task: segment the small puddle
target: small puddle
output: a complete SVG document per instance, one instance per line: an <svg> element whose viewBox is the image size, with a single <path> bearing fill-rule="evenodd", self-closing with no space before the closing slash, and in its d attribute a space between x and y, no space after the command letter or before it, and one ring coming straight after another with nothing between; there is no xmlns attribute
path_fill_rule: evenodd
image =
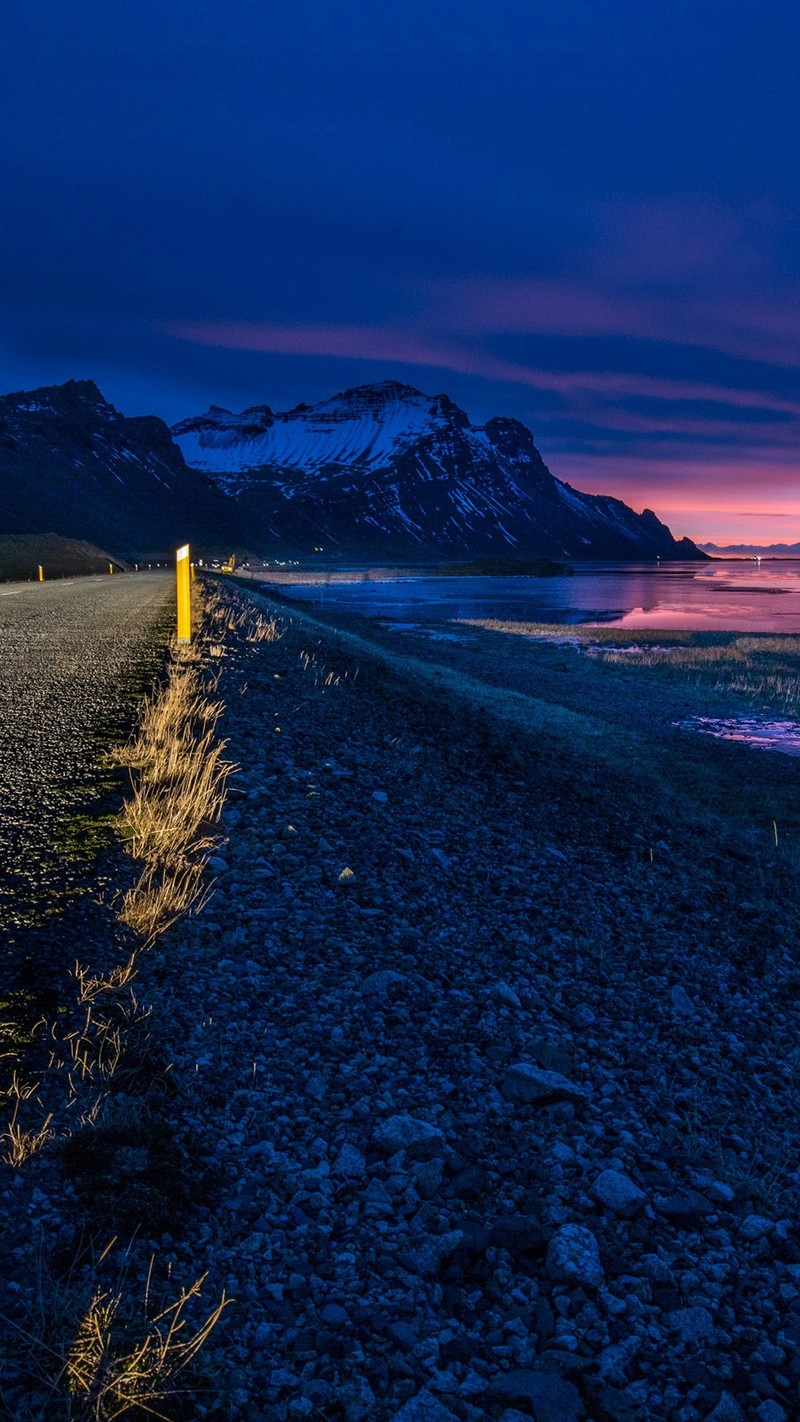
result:
<svg viewBox="0 0 800 1422"><path fill-rule="evenodd" d="M615 646L611 644L601 644L594 643L586 645L585 649L588 653L610 657L615 656L633 656L672 655L680 648L657 645L636 645Z"/></svg>
<svg viewBox="0 0 800 1422"><path fill-rule="evenodd" d="M789 720L772 720L761 717L742 717L727 718L693 717L674 723L677 727L748 745L756 749L777 751L792 756L800 756L800 722Z"/></svg>
<svg viewBox="0 0 800 1422"><path fill-rule="evenodd" d="M382 620L386 629L403 633L411 633L427 637L430 641L447 642L463 645L467 639L462 635L417 623Z"/></svg>

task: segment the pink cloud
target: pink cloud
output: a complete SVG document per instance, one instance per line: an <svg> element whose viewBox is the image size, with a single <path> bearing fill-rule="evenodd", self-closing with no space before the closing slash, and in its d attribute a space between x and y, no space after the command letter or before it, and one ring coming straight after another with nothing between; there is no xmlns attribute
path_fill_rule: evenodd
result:
<svg viewBox="0 0 800 1422"><path fill-rule="evenodd" d="M796 314L800 299L793 294L781 300L720 293L711 299L687 299L685 294L644 295L639 292L610 289L607 274L590 283L551 279L478 277L436 286L437 315L446 329L474 335L501 334L547 334L580 337L615 336L688 345L782 366L800 363L800 331Z"/></svg>
<svg viewBox="0 0 800 1422"><path fill-rule="evenodd" d="M641 397L672 401L712 402L747 409L762 409L800 416L800 404L759 391L616 371L551 371L500 359L466 343L449 341L408 328L356 325L312 325L223 321L185 322L170 323L164 328L177 337L197 343L233 349L314 356L328 356L418 365L520 384L555 393L572 400L591 394L612 400Z"/></svg>
<svg viewBox="0 0 800 1422"><path fill-rule="evenodd" d="M170 322L163 328L177 337L201 344L241 350L316 356L327 356L417 365L503 379L512 378L507 374L513 367L461 346L402 327L395 328L346 324L342 326L219 321L189 322Z"/></svg>
<svg viewBox="0 0 800 1422"><path fill-rule="evenodd" d="M798 464L789 451L752 446L729 458L699 446L677 455L664 452L640 454L593 453L583 454L564 451L558 455L558 476L589 492L607 493L612 490L641 508L647 502L658 511L669 509L678 503L685 508L741 511L744 498L759 505L762 514L800 517L797 498Z"/></svg>
<svg viewBox="0 0 800 1422"><path fill-rule="evenodd" d="M797 510L798 469L796 427L800 404L758 391L616 371L550 371L501 360L463 339L407 327L202 321L175 323L166 328L181 339L234 349L409 364L521 384L560 396L572 414L599 427L592 453L583 454L562 448L553 461L558 476L589 492L612 493L639 508L652 507L676 532L699 538L788 542L800 537L800 514ZM792 418L750 425L713 415L669 413L669 403L695 401L770 412ZM622 402L637 398L657 399L666 404L663 417L630 410ZM642 435L641 451L616 453L614 434ZM599 299L587 308L591 320L607 319L608 310ZM706 441L728 437L736 451L730 457ZM741 503L762 505L742 518ZM676 455L674 437L677 433L687 441ZM576 321L579 301L567 307ZM797 521L797 534L787 527Z"/></svg>

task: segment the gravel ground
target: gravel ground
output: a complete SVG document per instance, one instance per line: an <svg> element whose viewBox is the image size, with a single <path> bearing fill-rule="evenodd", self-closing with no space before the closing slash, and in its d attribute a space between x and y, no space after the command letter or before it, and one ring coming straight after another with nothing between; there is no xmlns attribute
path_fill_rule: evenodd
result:
<svg viewBox="0 0 800 1422"><path fill-rule="evenodd" d="M59 851L59 835L67 819L84 808L95 773L98 743L119 730L131 679L152 643L155 624L163 615L172 585L168 574L87 578L0 587L0 659L4 671L0 682L0 839L0 928L11 930L24 926L74 885L73 863Z"/></svg>
<svg viewBox="0 0 800 1422"><path fill-rule="evenodd" d="M295 613L278 643L254 645L233 638L220 661L230 752L241 766L224 818L225 841L212 861L217 893L202 917L177 929L143 965L137 987L171 1056L173 1143L184 1159L182 1207L166 1230L145 1220L140 1250L185 1283L207 1269L209 1298L224 1285L236 1300L203 1356L220 1401L196 1400L188 1415L276 1422L305 1417L358 1422L522 1422L642 1422L796 1418L800 1357L800 1242L797 1229L798 1073L797 873L787 861L761 859L735 827L710 820L667 821L650 791L577 766L568 749L502 731L348 649ZM34 1160L0 1204L56 1234L62 1219L47 1161ZM124 1148L106 1160L106 1178L131 1191L153 1162Z"/></svg>

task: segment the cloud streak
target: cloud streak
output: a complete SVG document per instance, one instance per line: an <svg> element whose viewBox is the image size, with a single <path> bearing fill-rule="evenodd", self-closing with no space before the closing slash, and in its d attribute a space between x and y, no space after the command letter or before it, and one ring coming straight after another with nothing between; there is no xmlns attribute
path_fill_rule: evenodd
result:
<svg viewBox="0 0 800 1422"><path fill-rule="evenodd" d="M257 320L181 320L161 327L174 338L197 345L266 354L365 362L370 366L420 368L480 381L499 389L498 405L512 386L538 394L533 421L546 442L556 474L589 491L615 493L634 504L688 519L693 537L715 532L715 519L738 517L736 505L749 504L754 521L800 518L797 502L800 438L800 389L788 371L800 365L799 293L790 283L764 280L763 245L737 216L689 200L621 207L587 245L583 260L572 263L582 276L476 274L408 285L405 314L399 318L352 323Z"/></svg>
<svg viewBox="0 0 800 1422"><path fill-rule="evenodd" d="M557 371L500 359L481 349L401 327L216 321L177 321L161 327L170 335L199 344L244 351L344 358L424 366L506 382L514 382L567 397L595 394L614 400L630 398L706 403L800 416L800 402L777 397L768 392L689 380L655 377L636 372L579 370Z"/></svg>
<svg viewBox="0 0 800 1422"><path fill-rule="evenodd" d="M796 316L800 295L756 298L742 292L684 299L677 291L658 295L605 289L602 281L595 285L556 280L481 277L436 285L435 291L447 327L476 334L543 334L573 337L617 337L703 349L784 368L800 365L800 330Z"/></svg>

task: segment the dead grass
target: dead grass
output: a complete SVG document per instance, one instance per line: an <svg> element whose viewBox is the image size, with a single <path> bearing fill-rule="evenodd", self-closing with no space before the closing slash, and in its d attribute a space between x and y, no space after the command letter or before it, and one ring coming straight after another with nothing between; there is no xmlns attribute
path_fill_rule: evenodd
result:
<svg viewBox="0 0 800 1422"><path fill-rule="evenodd" d="M496 619L464 619L458 624L544 644L569 643L586 656L607 666L619 667L634 675L645 668L663 681L680 681L719 693L734 694L792 714L800 712L800 677L797 670L798 639L795 635L741 634L730 632L695 632L667 629L568 626L504 621Z"/></svg>
<svg viewBox="0 0 800 1422"><path fill-rule="evenodd" d="M15 1416L21 1422L111 1422L120 1417L167 1419L179 1408L182 1413L194 1380L187 1374L230 1302L224 1291L211 1310L197 1312L206 1274L175 1294L163 1292L158 1304L154 1300L155 1259L151 1257L146 1283L136 1290L129 1279L132 1257L129 1246L109 1283L103 1277L108 1267L105 1261L116 1243L115 1239L88 1270L79 1258L62 1278L54 1278L43 1254L38 1255L38 1285L34 1307L25 1318L0 1317L14 1335L25 1358L30 1384Z"/></svg>
<svg viewBox="0 0 800 1422"><path fill-rule="evenodd" d="M136 953L131 953L125 963L117 965L105 976L94 974L86 967L75 961L74 976L78 987L77 1000L80 1005L93 1001L102 994L109 992L115 993L130 982L135 977L137 970Z"/></svg>
<svg viewBox="0 0 800 1422"><path fill-rule="evenodd" d="M268 642L273 642L277 640L283 635L279 621L276 617L267 617L260 613L256 613L250 618L247 624L245 635L246 641L251 643Z"/></svg>
<svg viewBox="0 0 800 1422"><path fill-rule="evenodd" d="M181 865L212 849L216 841L207 829L218 821L224 803L226 782L234 767L223 758L225 742L215 742L213 730L194 740L185 735L162 747L157 758L142 774L117 822L129 852L134 858L166 866Z"/></svg>
<svg viewBox="0 0 800 1422"><path fill-rule="evenodd" d="M204 888L202 863L172 867L153 865L147 868L134 887L125 894L117 916L123 922L142 938L147 947L179 920L190 913L199 913L209 899L210 886Z"/></svg>
<svg viewBox="0 0 800 1422"><path fill-rule="evenodd" d="M54 1138L55 1133L51 1128L52 1114L45 1115L43 1122L37 1129L25 1128L19 1120L19 1114L23 1103L31 1099L38 1090L39 1083L33 1083L23 1086L19 1083L15 1073L10 1094L14 1101L12 1114L5 1131L0 1136L0 1146L2 1146L2 1158L6 1164L15 1169L23 1165Z"/></svg>
<svg viewBox="0 0 800 1422"><path fill-rule="evenodd" d="M151 1417L164 1418L163 1407L180 1393L179 1379L205 1343L229 1302L224 1291L218 1303L194 1330L187 1321L187 1304L201 1293L204 1275L153 1316L148 1318L148 1297L146 1292L144 1314L138 1328L121 1318L125 1296L123 1291L96 1290L84 1314L64 1364L69 1390L82 1404L81 1417L92 1422L109 1422L135 1410Z"/></svg>
<svg viewBox="0 0 800 1422"><path fill-rule="evenodd" d="M149 945L185 914L199 911L207 897L203 880L204 863L218 841L213 831L224 805L228 779L236 767L223 756L227 743L217 738L217 724L224 705L215 695L219 678L203 671L202 657L193 643L188 649L174 644L165 684L144 704L136 736L116 757L132 771L132 790L116 823L130 855L144 865L138 881L123 897L118 917ZM229 608L216 589L203 594L203 625L214 629L244 615ZM219 644L210 640L205 644L210 655ZM203 647L202 632L197 645Z"/></svg>

